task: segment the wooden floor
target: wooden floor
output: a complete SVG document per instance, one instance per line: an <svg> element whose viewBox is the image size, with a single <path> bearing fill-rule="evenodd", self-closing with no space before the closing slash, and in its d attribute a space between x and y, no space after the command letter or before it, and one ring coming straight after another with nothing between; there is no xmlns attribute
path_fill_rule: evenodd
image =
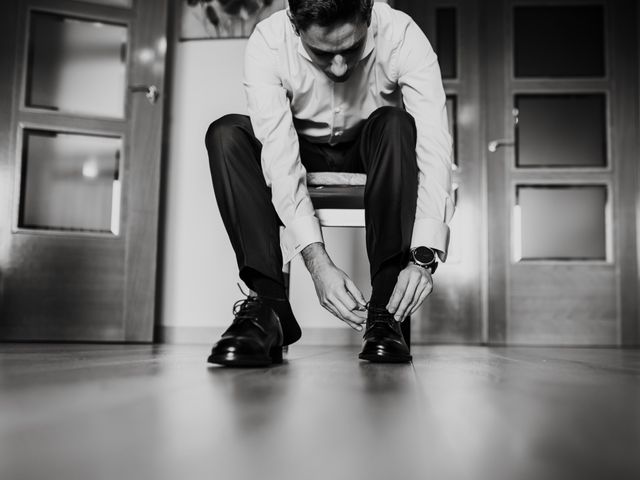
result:
<svg viewBox="0 0 640 480"><path fill-rule="evenodd" d="M456 346L414 347L413 365L373 365L356 360L357 348L291 347L288 363L268 369L226 369L206 365L207 346L157 346L0 344L0 480L246 479L351 480L471 479L475 480L640 479L640 350L573 348L495 348Z"/></svg>

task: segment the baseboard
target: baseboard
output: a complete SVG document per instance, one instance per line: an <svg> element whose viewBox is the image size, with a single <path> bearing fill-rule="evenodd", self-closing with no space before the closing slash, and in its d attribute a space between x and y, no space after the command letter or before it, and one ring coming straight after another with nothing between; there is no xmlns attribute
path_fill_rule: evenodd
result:
<svg viewBox="0 0 640 480"><path fill-rule="evenodd" d="M155 342L167 344L212 344L219 338L225 329L225 327L191 327L161 326L156 328ZM304 327L302 337L295 345L343 346L360 345L362 341L362 334L347 328L336 328Z"/></svg>
<svg viewBox="0 0 640 480"><path fill-rule="evenodd" d="M224 327L191 327L161 326L156 328L154 339L155 343L170 344L211 344L219 338L225 329Z"/></svg>

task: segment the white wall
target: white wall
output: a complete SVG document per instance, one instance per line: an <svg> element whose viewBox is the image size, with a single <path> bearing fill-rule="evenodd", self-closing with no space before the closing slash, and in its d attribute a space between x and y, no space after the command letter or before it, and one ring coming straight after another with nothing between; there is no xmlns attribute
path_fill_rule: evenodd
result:
<svg viewBox="0 0 640 480"><path fill-rule="evenodd" d="M168 119L170 128L169 154L166 175L167 188L161 324L169 340L210 342L232 320L231 307L241 295L236 284L239 280L235 258L218 210L212 188L204 140L204 136L210 122L227 113L247 113L241 85L243 56L246 39L181 42L176 46L171 112ZM359 341L349 329L319 306L313 285L299 257L292 267L292 303L294 311L303 328L303 342L338 341L352 343ZM327 248L335 263L349 273L368 298L370 292L363 229L324 229Z"/></svg>

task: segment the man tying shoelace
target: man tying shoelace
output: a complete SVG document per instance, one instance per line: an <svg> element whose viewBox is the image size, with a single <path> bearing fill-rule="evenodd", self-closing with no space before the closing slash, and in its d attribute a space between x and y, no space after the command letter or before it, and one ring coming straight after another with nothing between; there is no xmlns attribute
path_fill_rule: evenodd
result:
<svg viewBox="0 0 640 480"><path fill-rule="evenodd" d="M360 359L376 362L410 362L411 356L400 329L400 322L417 310L432 290L437 261L446 261L449 238L449 224L454 212L451 177L452 140L448 130L444 91L436 55L424 34L408 15L372 0L289 0L289 8L259 22L246 47L244 80L249 116L228 114L212 123L207 132L206 141L216 201L237 258L240 278L256 293L235 304L233 322L213 348L208 362L231 366L265 366L282 361L282 347L296 342L302 334L286 295L282 267L300 253L312 278L321 305L358 332L366 325ZM365 199L366 243L373 292L368 303L350 277L334 264L324 248L324 240L306 185L306 173L321 171L366 173Z"/></svg>

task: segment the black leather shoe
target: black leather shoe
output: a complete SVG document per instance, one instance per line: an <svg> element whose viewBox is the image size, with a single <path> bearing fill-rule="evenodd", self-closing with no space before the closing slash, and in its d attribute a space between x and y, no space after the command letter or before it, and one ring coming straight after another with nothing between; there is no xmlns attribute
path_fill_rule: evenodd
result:
<svg viewBox="0 0 640 480"><path fill-rule="evenodd" d="M282 363L283 339L283 333L278 316L274 311L261 297L249 296L245 299L237 301L233 309L235 317L231 325L223 334L220 340L213 346L211 354L208 358L208 362L227 366L246 367L262 367Z"/></svg>
<svg viewBox="0 0 640 480"><path fill-rule="evenodd" d="M366 360L371 362L388 363L400 363L409 362L413 359L410 354L409 349L403 337L400 326L401 324L394 319L393 315L384 308L374 307L369 307L365 333L363 339L363 348L359 356L360 359Z"/></svg>

